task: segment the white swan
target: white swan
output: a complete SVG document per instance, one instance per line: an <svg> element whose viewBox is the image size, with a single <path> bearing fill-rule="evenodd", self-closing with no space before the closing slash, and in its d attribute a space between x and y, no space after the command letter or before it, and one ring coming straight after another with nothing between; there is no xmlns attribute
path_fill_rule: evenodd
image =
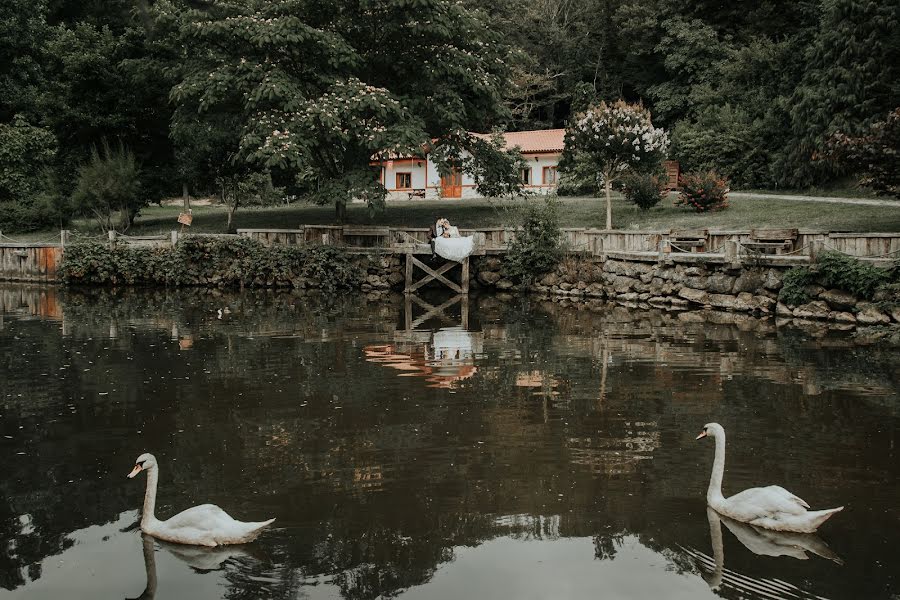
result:
<svg viewBox="0 0 900 600"><path fill-rule="evenodd" d="M257 537L265 527L272 523L275 519L259 522L242 522L234 519L218 506L206 504L190 508L164 521L158 520L154 514L158 481L158 466L154 455L145 453L138 457L134 468L127 477L132 478L142 471L147 471L147 484L140 527L143 532L162 540L182 544L199 545L212 547L227 544L238 544L251 541Z"/></svg>
<svg viewBox="0 0 900 600"><path fill-rule="evenodd" d="M747 549L758 555L775 557L786 556L804 560L809 558L806 552L811 552L843 566L843 561L817 535L808 533L780 532L758 528L721 515L708 506L707 511L713 554L714 569L710 576L705 578L711 590L717 590L725 581L732 586L756 596L762 590L775 592L772 596L783 597L785 583L775 584L774 580L758 579L725 570L724 565L724 549L721 524L723 523ZM708 565L710 559L700 552L686 549L688 553Z"/></svg>
<svg viewBox="0 0 900 600"><path fill-rule="evenodd" d="M707 495L707 504L721 514L736 520L767 529L805 533L812 533L832 515L842 510L844 507L809 512L809 505L803 500L779 486L770 486L762 488L751 488L728 498L723 497L721 488L724 470L725 454L725 433L723 427L717 423L708 423L696 439L712 436L715 440L715 457Z"/></svg>

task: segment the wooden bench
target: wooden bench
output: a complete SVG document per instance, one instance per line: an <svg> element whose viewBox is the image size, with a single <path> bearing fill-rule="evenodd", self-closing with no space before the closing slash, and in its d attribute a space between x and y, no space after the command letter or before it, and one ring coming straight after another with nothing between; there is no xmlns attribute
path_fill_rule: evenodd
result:
<svg viewBox="0 0 900 600"><path fill-rule="evenodd" d="M415 189L409 192L408 191L409 200L413 200L415 198L425 199L426 195L426 189Z"/></svg>
<svg viewBox="0 0 900 600"><path fill-rule="evenodd" d="M743 247L761 254L781 254L792 251L799 236L799 229L792 229L751 229L749 241L743 243Z"/></svg>
<svg viewBox="0 0 900 600"><path fill-rule="evenodd" d="M672 229L669 234L669 247L671 252L705 252L708 239L708 229L696 229L676 230Z"/></svg>
<svg viewBox="0 0 900 600"><path fill-rule="evenodd" d="M383 247L389 245L391 233L389 227L373 227L345 226L343 229L343 240L346 245L360 247Z"/></svg>

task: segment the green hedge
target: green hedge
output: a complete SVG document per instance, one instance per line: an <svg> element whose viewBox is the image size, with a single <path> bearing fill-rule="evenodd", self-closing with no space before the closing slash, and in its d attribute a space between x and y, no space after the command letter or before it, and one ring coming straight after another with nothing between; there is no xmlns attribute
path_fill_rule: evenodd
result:
<svg viewBox="0 0 900 600"><path fill-rule="evenodd" d="M785 273L782 287L779 293L779 301L792 306L807 303L810 299L805 288L812 284L819 284L827 288L834 288L845 291L863 300L874 300L877 292L882 290L891 298L899 296L897 288L900 283L900 260L890 268L881 268L840 253L831 251L824 253L818 258L817 263L808 267L794 267Z"/></svg>
<svg viewBox="0 0 900 600"><path fill-rule="evenodd" d="M257 241L247 238L216 239L187 237L179 242L175 248L145 248L122 245L110 248L108 244L99 242L78 242L66 246L59 272L61 278L66 284L139 285L195 285L279 287L316 287L328 290L356 288L361 283L363 274L360 268L352 262L349 254L338 248L326 246L279 246L267 247Z"/></svg>

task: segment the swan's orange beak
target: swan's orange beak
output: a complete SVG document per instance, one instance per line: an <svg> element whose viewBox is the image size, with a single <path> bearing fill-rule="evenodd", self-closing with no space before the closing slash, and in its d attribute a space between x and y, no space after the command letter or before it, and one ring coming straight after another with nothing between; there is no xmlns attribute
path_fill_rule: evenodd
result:
<svg viewBox="0 0 900 600"><path fill-rule="evenodd" d="M695 440L698 440L703 438L707 436L707 432L705 430L700 433L700 434L696 436Z"/></svg>
<svg viewBox="0 0 900 600"><path fill-rule="evenodd" d="M132 478L142 471L142 467L139 465L135 465L133 469L127 476L128 478Z"/></svg>

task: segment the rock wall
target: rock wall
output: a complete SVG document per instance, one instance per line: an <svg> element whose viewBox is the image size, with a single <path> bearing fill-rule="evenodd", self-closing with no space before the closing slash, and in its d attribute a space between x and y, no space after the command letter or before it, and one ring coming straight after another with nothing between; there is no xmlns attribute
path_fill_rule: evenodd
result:
<svg viewBox="0 0 900 600"><path fill-rule="evenodd" d="M405 280L405 256L396 254L387 254L379 256L362 255L353 259L353 263L359 267L363 278L360 282L360 289L369 300L378 300L384 297L393 289L403 289Z"/></svg>
<svg viewBox="0 0 900 600"><path fill-rule="evenodd" d="M679 311L707 308L723 311L794 318L805 320L823 320L866 325L883 325L900 322L900 306L883 310L876 303L861 301L844 291L813 286L805 288L811 302L793 308L777 301L786 267L733 266L721 264L706 264L690 265L585 257L564 259L553 272L543 276L526 289L544 296L577 300L603 300L635 308L657 308ZM505 290L520 289L504 276L502 261L495 256L476 259L474 270L475 281L483 287Z"/></svg>

